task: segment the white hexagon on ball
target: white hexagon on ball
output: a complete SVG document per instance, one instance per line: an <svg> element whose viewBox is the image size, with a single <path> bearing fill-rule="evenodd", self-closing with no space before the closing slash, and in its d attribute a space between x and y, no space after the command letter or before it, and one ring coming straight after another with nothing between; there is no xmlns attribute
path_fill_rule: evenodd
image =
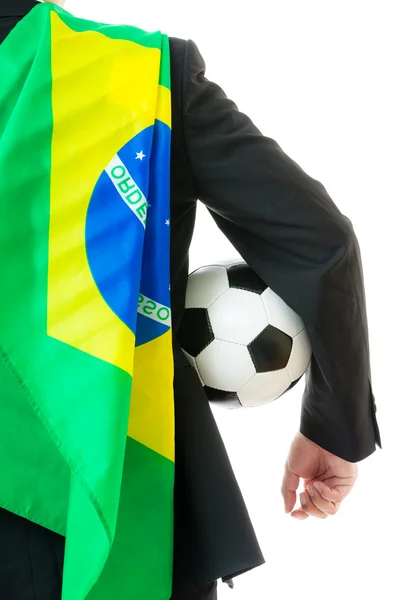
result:
<svg viewBox="0 0 400 600"><path fill-rule="evenodd" d="M286 368L265 373L259 373L240 390L237 395L242 406L247 407L256 407L273 401L288 389L292 382Z"/></svg>
<svg viewBox="0 0 400 600"><path fill-rule="evenodd" d="M289 360L286 368L293 382L294 381L301 377L305 372L311 360L312 351L309 339L305 329L303 329L298 335L293 338L293 345Z"/></svg>
<svg viewBox="0 0 400 600"><path fill-rule="evenodd" d="M224 391L236 391L245 385L256 373L254 365L246 346L223 341L215 339L212 343L203 350L196 358L197 367L201 378L205 385L212 388Z"/></svg>
<svg viewBox="0 0 400 600"><path fill-rule="evenodd" d="M208 309L208 314L214 335L217 339L245 345L249 344L268 324L267 316L264 305L259 294L236 288L230 288L211 304Z"/></svg>
<svg viewBox="0 0 400 600"><path fill-rule="evenodd" d="M189 363L195 370L202 384L203 386L204 384L204 382L203 382L200 374L198 369L195 357L194 357L188 353L182 348L182 350L187 359Z"/></svg>
<svg viewBox="0 0 400 600"><path fill-rule="evenodd" d="M210 266L206 267L202 267L190 275L187 286L185 304L186 308L207 308L217 298L229 288L229 282L226 268L223 266Z"/></svg>
<svg viewBox="0 0 400 600"><path fill-rule="evenodd" d="M269 288L261 294L261 298L264 304L269 322L271 325L287 334L293 338L304 329L304 324L300 316L296 313L270 288Z"/></svg>

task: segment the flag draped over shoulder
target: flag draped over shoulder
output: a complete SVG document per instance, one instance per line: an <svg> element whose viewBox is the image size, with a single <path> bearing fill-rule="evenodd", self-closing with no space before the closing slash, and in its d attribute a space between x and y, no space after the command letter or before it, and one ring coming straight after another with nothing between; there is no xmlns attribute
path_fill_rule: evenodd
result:
<svg viewBox="0 0 400 600"><path fill-rule="evenodd" d="M171 116L169 43L166 35L123 26L111 26L78 19L56 5L40 4L15 27L0 47L0 506L66 536L62 600L167 600L171 594L173 542L174 435L173 376L169 274L169 213Z"/></svg>

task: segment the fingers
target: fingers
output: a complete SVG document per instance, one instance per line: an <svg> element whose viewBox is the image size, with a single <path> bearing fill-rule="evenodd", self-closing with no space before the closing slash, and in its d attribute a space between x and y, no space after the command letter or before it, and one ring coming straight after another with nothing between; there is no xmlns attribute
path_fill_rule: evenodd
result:
<svg viewBox="0 0 400 600"><path fill-rule="evenodd" d="M343 499L343 495L336 490L331 488L324 483L319 481L316 481L312 484L314 488L316 488L319 495L326 500L332 502L336 504L340 504Z"/></svg>
<svg viewBox="0 0 400 600"><path fill-rule="evenodd" d="M328 516L328 514L319 508L315 503L314 496L312 499L308 493L304 492L304 493L300 494L300 502L303 510L307 515L322 519L326 519ZM318 504L322 504L319 501Z"/></svg>
<svg viewBox="0 0 400 600"><path fill-rule="evenodd" d="M285 467L283 481L281 488L281 492L284 500L286 514L287 513L291 512L296 502L296 491L298 487L299 483L299 477L292 472L289 467L286 461Z"/></svg>
<svg viewBox="0 0 400 600"><path fill-rule="evenodd" d="M318 481L316 486L310 484L307 487L308 492L303 492L300 496L300 501L303 508L292 512L292 517L304 520L307 516L311 516L322 519L325 519L329 516L336 514L339 509L341 496L336 490L333 490ZM317 486L321 491L316 490Z"/></svg>
<svg viewBox="0 0 400 600"><path fill-rule="evenodd" d="M336 514L340 506L340 502L335 502L328 498L336 498L335 494L329 492L334 492L334 490L329 490L326 485L327 491L324 495L317 490L313 485L309 485L307 489L308 489L311 499L315 507L325 514L327 516Z"/></svg>
<svg viewBox="0 0 400 600"><path fill-rule="evenodd" d="M302 510L300 508L299 510L293 511L291 514L291 516L299 520L305 520L310 517L309 516L309 515Z"/></svg>

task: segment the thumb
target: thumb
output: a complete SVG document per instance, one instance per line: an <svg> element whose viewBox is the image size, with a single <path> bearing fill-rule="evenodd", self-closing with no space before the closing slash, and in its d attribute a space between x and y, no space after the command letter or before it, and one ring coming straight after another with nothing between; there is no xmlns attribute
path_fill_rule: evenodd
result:
<svg viewBox="0 0 400 600"><path fill-rule="evenodd" d="M285 512L288 513L292 511L295 505L296 501L296 492L298 488L299 484L299 477L291 471L287 461L285 464L285 468L281 491L284 500L285 508Z"/></svg>

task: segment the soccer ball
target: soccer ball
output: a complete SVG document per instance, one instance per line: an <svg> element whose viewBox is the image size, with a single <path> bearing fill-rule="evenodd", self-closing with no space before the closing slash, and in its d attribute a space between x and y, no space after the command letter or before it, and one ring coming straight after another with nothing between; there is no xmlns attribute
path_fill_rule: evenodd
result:
<svg viewBox="0 0 400 600"><path fill-rule="evenodd" d="M216 265L201 267L190 275L187 288L184 317L177 337L187 358L196 371L210 402L223 402L224 407L231 408L260 406L275 400L298 382L305 373L311 358L311 346L302 320L272 289L268 287L245 262L225 262Z"/></svg>

